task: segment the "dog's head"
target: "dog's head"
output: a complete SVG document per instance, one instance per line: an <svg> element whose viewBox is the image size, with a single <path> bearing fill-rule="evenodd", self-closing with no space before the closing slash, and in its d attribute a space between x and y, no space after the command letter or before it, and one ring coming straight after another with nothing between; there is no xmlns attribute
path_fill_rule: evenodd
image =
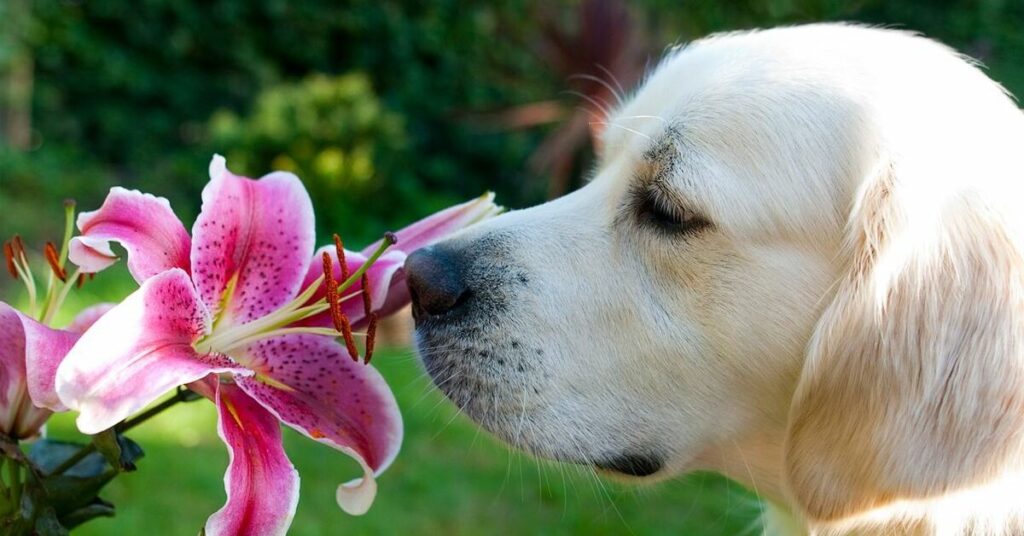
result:
<svg viewBox="0 0 1024 536"><path fill-rule="evenodd" d="M936 43L902 33L834 25L821 25L713 37L673 52L607 121L599 164L585 188L553 202L501 216L410 257L407 266L422 361L438 386L470 417L504 440L540 455L640 477L668 476L695 468L717 468L731 447L761 449L806 516L830 521L902 499L917 499L985 482L1018 467L1024 424L1024 282L1021 262L1024 162L1022 116L1002 90L969 64Z"/></svg>

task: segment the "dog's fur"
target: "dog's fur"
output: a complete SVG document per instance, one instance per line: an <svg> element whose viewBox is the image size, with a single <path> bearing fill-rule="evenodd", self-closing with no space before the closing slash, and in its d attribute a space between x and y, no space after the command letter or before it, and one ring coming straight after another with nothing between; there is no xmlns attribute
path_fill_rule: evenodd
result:
<svg viewBox="0 0 1024 536"><path fill-rule="evenodd" d="M788 511L811 533L958 534L1024 534L1024 117L1012 99L968 60L933 41L904 32L840 25L815 25L712 36L671 52L608 121L597 168L589 185L557 201L495 218L437 246L457 263L468 290L455 310L418 318L417 341L426 368L446 394L472 418L504 440L542 456L657 480L695 469L716 470L744 483ZM666 213L686 224L662 226Z"/></svg>

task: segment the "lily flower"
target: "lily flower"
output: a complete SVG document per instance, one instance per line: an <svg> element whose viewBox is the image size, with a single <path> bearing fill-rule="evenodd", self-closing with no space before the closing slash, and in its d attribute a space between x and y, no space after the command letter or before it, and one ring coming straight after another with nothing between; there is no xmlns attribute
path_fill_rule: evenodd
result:
<svg viewBox="0 0 1024 536"><path fill-rule="evenodd" d="M298 499L298 476L281 445L279 422L352 457L363 467L363 478L339 486L336 497L342 509L357 515L367 511L377 490L374 479L396 456L402 439L402 425L395 399L380 374L337 341L339 322L372 328L375 316L409 301L401 270L407 253L498 212L491 195L451 208L392 235L362 252L324 251L314 258L314 226L312 202L297 176L279 171L254 180L232 174L221 156L213 156L201 211L190 236L165 199L114 187L98 211L81 214L77 222L81 235L71 241L71 260L87 273L100 270L117 261L109 242L118 241L128 253L127 267L141 287L100 319L75 344L57 370L56 389L62 403L80 412L77 422L80 431L94 435L144 408L174 386L186 385L217 403L220 435L229 447L230 461L225 478L228 502L206 522L207 534L282 534L288 527ZM338 274L349 276L338 284Z"/></svg>
<svg viewBox="0 0 1024 536"><path fill-rule="evenodd" d="M80 286L85 279L77 271L70 279L65 269L68 243L72 230L74 203L69 201L65 203L66 230L60 253L52 243L46 243L45 257L51 271L49 283L41 303L37 303L37 288L24 245L17 235L5 243L3 248L7 269L11 277L22 282L25 286L29 300L28 313L20 312L5 302L0 302L0 434L14 441L35 437L53 412L67 410L56 394L54 383L56 371L61 361L83 332L111 308L113 304L101 304L85 309L64 329L49 327L72 287Z"/></svg>
<svg viewBox="0 0 1024 536"><path fill-rule="evenodd" d="M84 310L67 329L56 329L49 327L18 311L4 302L0 302L0 433L14 440L26 439L38 435L43 425L53 412L66 410L59 400L54 389L54 374L60 362L80 336L102 312L110 308L109 303Z"/></svg>

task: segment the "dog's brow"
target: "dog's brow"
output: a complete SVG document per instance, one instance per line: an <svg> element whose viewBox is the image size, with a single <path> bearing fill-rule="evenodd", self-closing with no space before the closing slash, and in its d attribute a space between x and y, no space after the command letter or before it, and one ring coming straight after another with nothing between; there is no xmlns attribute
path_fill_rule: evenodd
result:
<svg viewBox="0 0 1024 536"><path fill-rule="evenodd" d="M642 157L646 164L662 171L669 171L674 168L680 156L679 148L682 144L682 130L677 124L667 124L665 131L652 142L651 146L642 153Z"/></svg>

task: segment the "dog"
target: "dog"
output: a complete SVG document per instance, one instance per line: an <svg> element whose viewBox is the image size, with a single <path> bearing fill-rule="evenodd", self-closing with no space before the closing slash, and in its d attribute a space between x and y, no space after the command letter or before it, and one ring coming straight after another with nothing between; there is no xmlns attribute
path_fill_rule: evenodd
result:
<svg viewBox="0 0 1024 536"><path fill-rule="evenodd" d="M752 488L770 505L764 525L813 534L1024 534L1024 116L1010 95L969 60L943 45L908 32L839 24L820 24L716 35L673 50L607 119L592 180L574 193L533 208L509 212L410 256L406 265L421 361L437 386L471 419L509 444L553 460L589 465L630 480L657 481L695 470L715 470Z"/></svg>

